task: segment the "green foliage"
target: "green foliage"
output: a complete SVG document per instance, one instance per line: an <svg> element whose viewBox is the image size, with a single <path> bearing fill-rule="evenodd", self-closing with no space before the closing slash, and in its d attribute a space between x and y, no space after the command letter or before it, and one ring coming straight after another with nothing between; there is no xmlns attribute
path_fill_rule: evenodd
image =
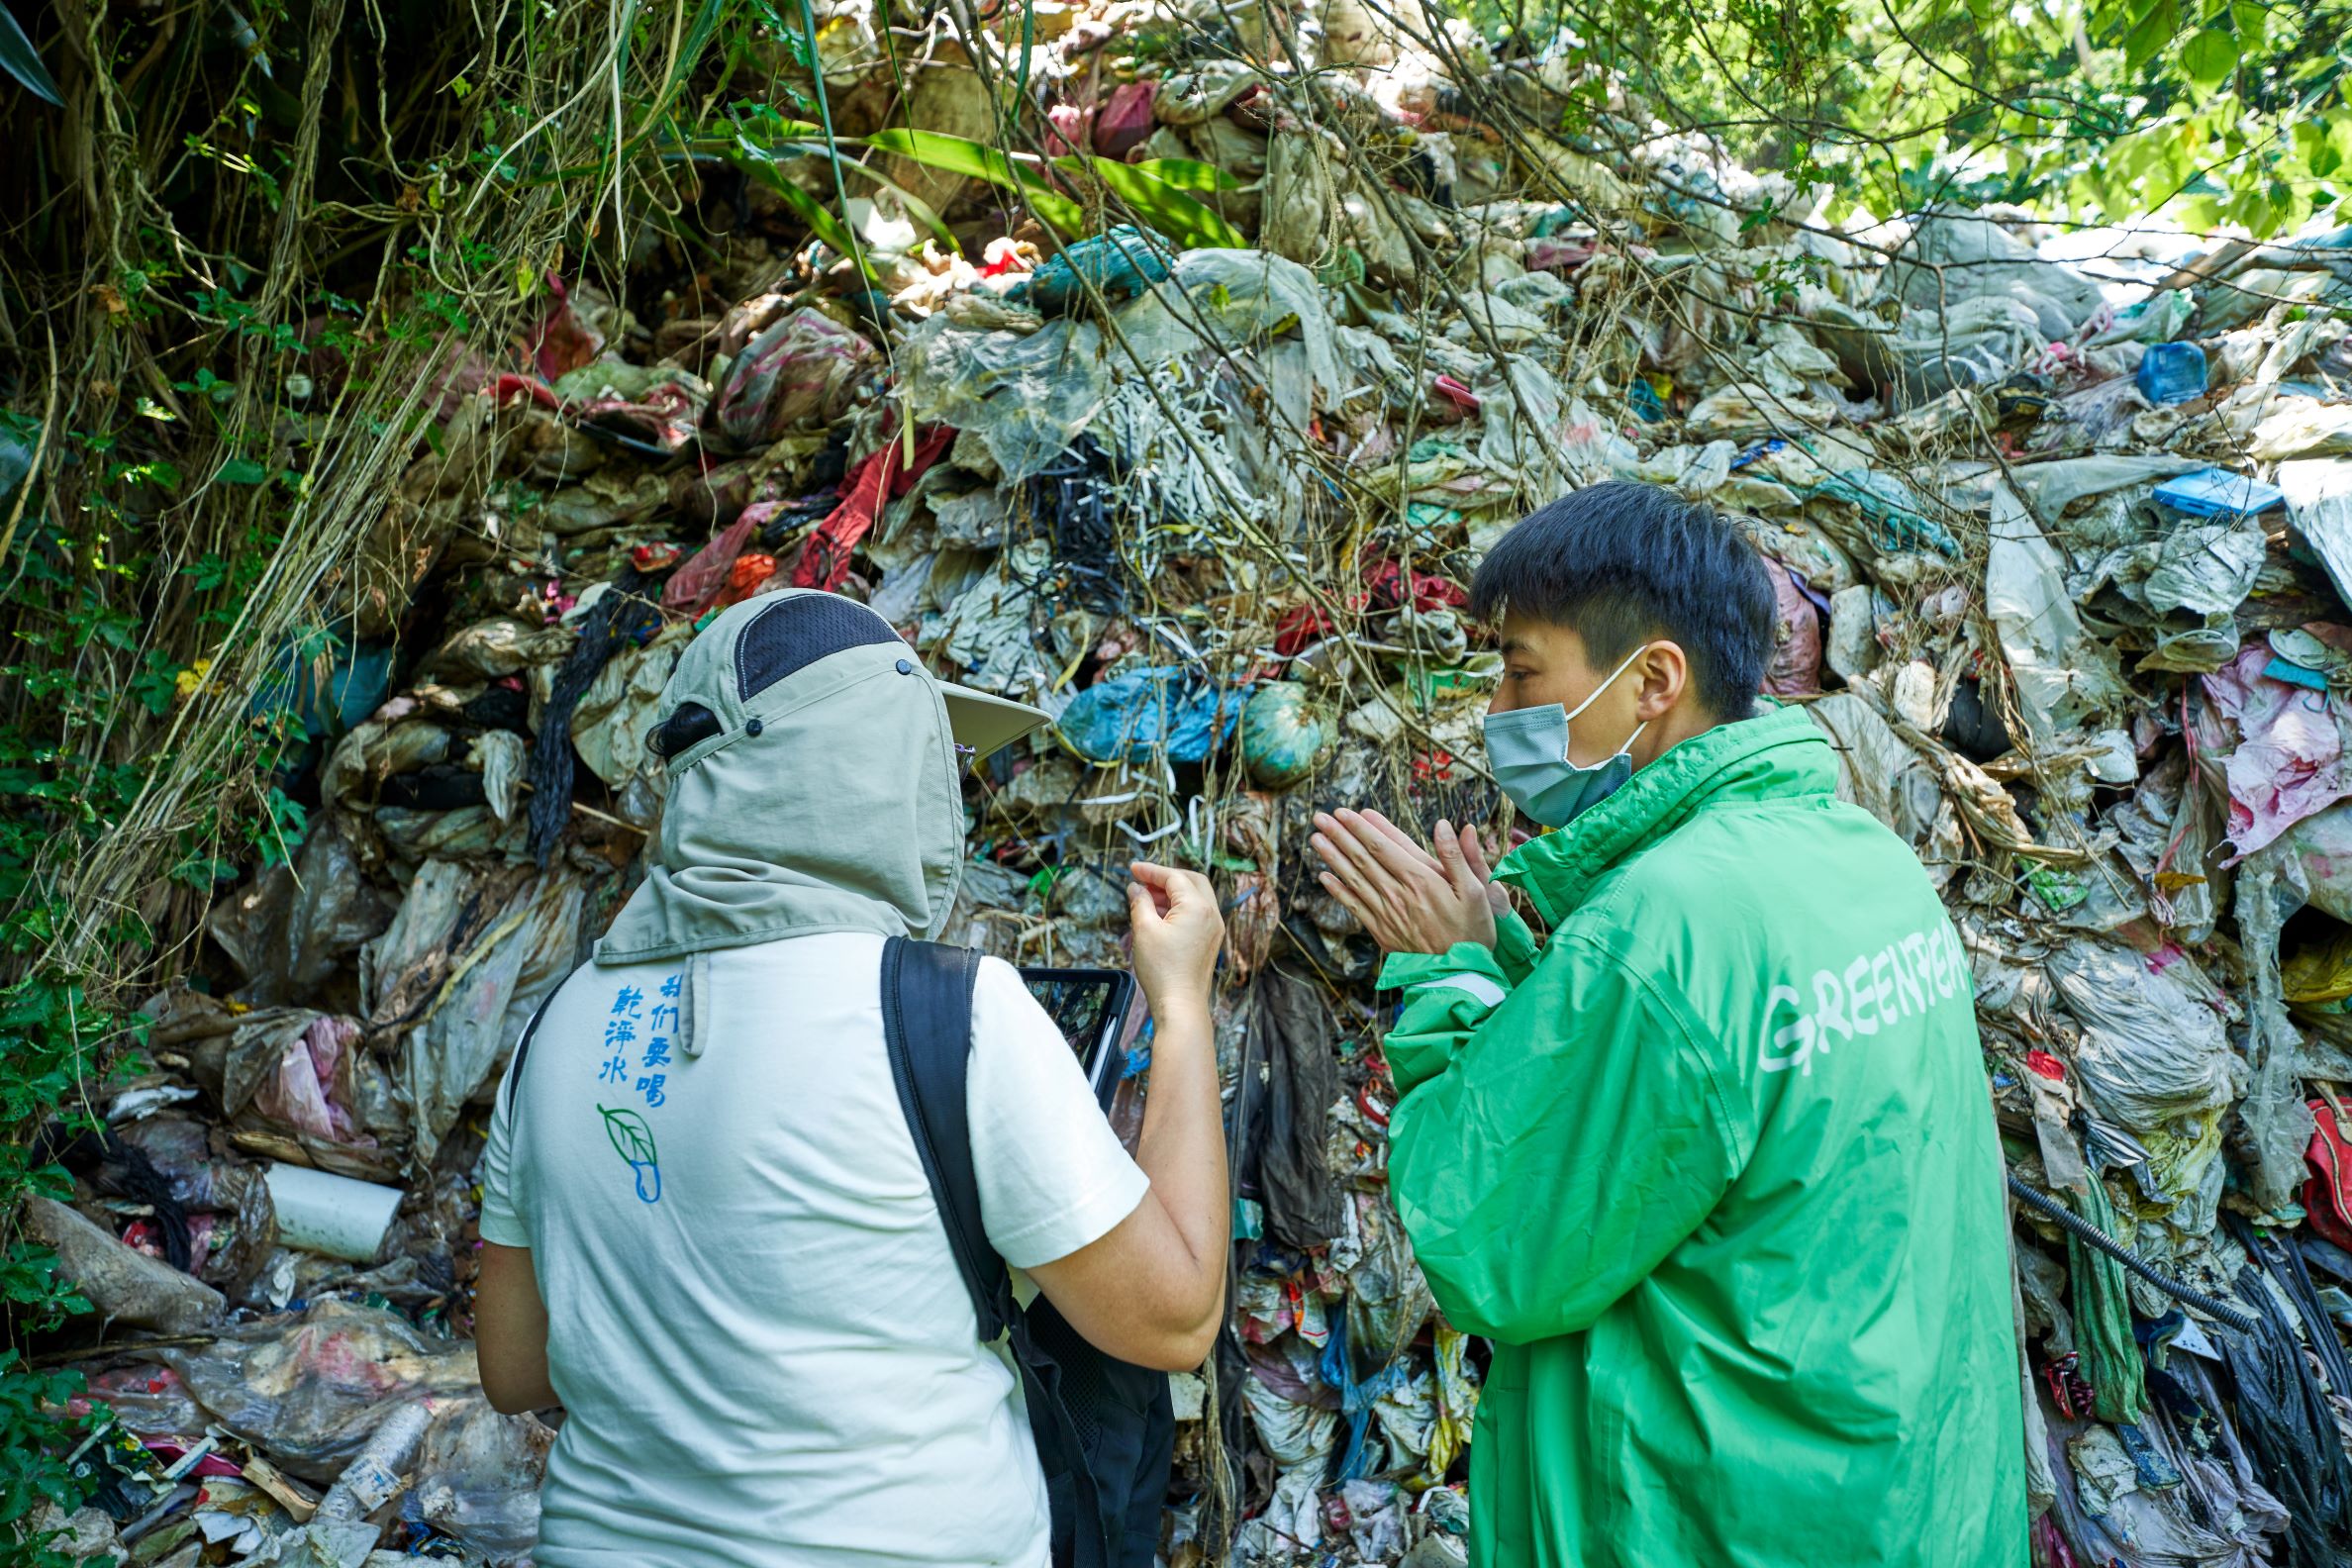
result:
<svg viewBox="0 0 2352 1568"><path fill-rule="evenodd" d="M29 1365L24 1342L90 1309L55 1272L53 1256L12 1228L27 1194L69 1195L64 1171L34 1156L42 1127L97 1126L92 1104L110 1071L134 1070L139 1022L115 1013L122 981L154 951L155 920L177 933L225 880L291 859L309 826L309 812L273 781L311 737L296 708L307 686L294 672L325 665L340 645L323 625L303 627L279 644L286 675L233 710L227 743L207 753L185 807L154 833L168 851L155 871L97 910L69 895L67 874L122 834L156 777L179 763L172 725L210 684L225 636L247 617L308 484L309 447L262 391L317 352L295 329L297 310L345 321L355 312L347 300L261 302L158 267L141 268L140 298L209 330L207 356L167 383L179 413L147 398L112 426L50 430L21 411L0 411L0 520L23 508L0 560L0 688L9 700L0 710L0 1568L29 1568L62 1560L30 1535L29 1522L48 1502L71 1511L86 1490L63 1461L85 1430L60 1410L82 1388L77 1375ZM447 294L418 287L369 339L346 332L331 346L350 375L363 378L396 343L438 344L466 314ZM93 929L90 966L65 968L50 959L65 933ZM198 503L206 510L203 547L187 539Z"/></svg>
<svg viewBox="0 0 2352 1568"><path fill-rule="evenodd" d="M1548 49L1543 79L1565 90L1569 107L1558 132L1589 151L1620 150L1648 134L1612 105L1627 87L1674 127L1715 133L1752 165L1831 187L1833 220L1858 206L1886 216L1939 200L2019 202L2082 222L2129 223L2160 212L2196 230L2231 224L2268 237L2341 210L2352 153L2352 109L2344 84L2352 53L2352 0L2275 7L2235 0L2052 0L2032 7L1969 0L1734 0L1724 9L1650 6L1641 0L1568 0L1534 13L1491 0L1453 0L1497 45L1569 39Z"/></svg>
<svg viewBox="0 0 2352 1568"><path fill-rule="evenodd" d="M55 1164L36 1164L27 1130L53 1118L72 1129L100 1125L85 1099L102 1047L125 1027L91 1006L78 987L50 976L36 976L0 990L0 1127L18 1129L18 1135L0 1141L0 1216L14 1216L26 1195L68 1196L71 1182ZM63 1561L34 1536L29 1523L48 1502L69 1513L87 1499L86 1486L64 1458L85 1424L61 1415L62 1407L86 1387L79 1373L29 1366L19 1345L0 1343L0 1563L12 1568L41 1568ZM0 1230L0 1316L23 1332L46 1332L90 1310L90 1304L56 1274L49 1250ZM38 936L14 917L0 924L0 942L12 947Z"/></svg>

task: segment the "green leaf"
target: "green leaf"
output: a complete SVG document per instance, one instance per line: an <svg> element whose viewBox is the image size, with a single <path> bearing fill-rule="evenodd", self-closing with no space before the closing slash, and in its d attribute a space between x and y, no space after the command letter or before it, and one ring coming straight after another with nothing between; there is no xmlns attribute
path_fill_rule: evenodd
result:
<svg viewBox="0 0 2352 1568"><path fill-rule="evenodd" d="M828 247L839 254L857 261L868 282L872 281L870 270L864 267L862 247L858 246L843 220L784 176L769 153L746 140L739 140L728 154L739 169L764 183L777 194Z"/></svg>
<svg viewBox="0 0 2352 1568"><path fill-rule="evenodd" d="M2154 0L2146 9L2126 36L2124 43L2127 69L2135 75L2157 56L2178 32L2180 27L2177 0Z"/></svg>
<svg viewBox="0 0 2352 1568"><path fill-rule="evenodd" d="M1038 216L1066 234L1076 235L1084 229L1084 212L1077 202L1052 189L1033 165L1014 158L998 148L944 133L889 128L866 138L869 147L896 152L924 165L984 180L1004 188L1021 190Z"/></svg>
<svg viewBox="0 0 2352 1568"><path fill-rule="evenodd" d="M55 106L63 107L59 89L29 39L5 5L0 5L0 67L38 97Z"/></svg>
<svg viewBox="0 0 2352 1568"><path fill-rule="evenodd" d="M2217 28L2208 28L2195 35L2182 49L2182 64L2191 80L2199 85L2211 87L2227 79L2238 67L2240 55L2237 41L2225 31Z"/></svg>
<svg viewBox="0 0 2352 1568"><path fill-rule="evenodd" d="M668 75L661 92L661 99L665 102L673 90L686 78L695 62L699 60L719 23L724 0L703 0L676 56L669 63Z"/></svg>
<svg viewBox="0 0 2352 1568"><path fill-rule="evenodd" d="M1240 189L1241 182L1226 171L1212 164L1192 159L1167 157L1139 161L1128 166L1178 190L1197 191L1223 191Z"/></svg>
<svg viewBox="0 0 2352 1568"><path fill-rule="evenodd" d="M1224 248L1245 248L1247 241L1219 215L1195 198L1131 166L1099 156L1084 158L1073 156L1055 159L1055 166L1068 173L1091 172L1156 229L1185 248L1208 246Z"/></svg>
<svg viewBox="0 0 2352 1568"><path fill-rule="evenodd" d="M237 458L226 461L215 477L217 482L227 484L249 485L263 483L267 477L267 469L261 462L246 458Z"/></svg>

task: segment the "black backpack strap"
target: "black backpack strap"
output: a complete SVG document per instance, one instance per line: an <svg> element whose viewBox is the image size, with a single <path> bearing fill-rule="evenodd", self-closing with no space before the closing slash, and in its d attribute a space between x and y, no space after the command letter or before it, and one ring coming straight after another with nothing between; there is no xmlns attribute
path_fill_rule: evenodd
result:
<svg viewBox="0 0 2352 1568"><path fill-rule="evenodd" d="M529 1048L547 1010L562 987L560 983L536 1009L517 1043L506 1077L505 1094L511 1133L512 1127L519 1114L519 1083Z"/></svg>
<svg viewBox="0 0 2352 1568"><path fill-rule="evenodd" d="M1111 1522L1105 1519L1083 1440L1064 1395L1062 1373L1052 1356L1032 1339L1025 1315L1017 1310L1007 1267L986 1238L970 1142L967 1095L973 992L980 956L977 952L895 936L885 944L881 967L881 998L886 1045L900 1102L974 1309L983 1342L1005 1335L1024 1386L1025 1401L1053 1508L1052 1547L1056 1568L1104 1568L1112 1561Z"/></svg>
<svg viewBox="0 0 2352 1568"><path fill-rule="evenodd" d="M973 1303L982 1340L992 1340L1008 1328L1014 1316L1010 1277L986 1238L969 1136L967 1091L973 990L977 977L978 953L895 936L884 945L881 979L884 1033L900 1104L938 1207L951 1249Z"/></svg>

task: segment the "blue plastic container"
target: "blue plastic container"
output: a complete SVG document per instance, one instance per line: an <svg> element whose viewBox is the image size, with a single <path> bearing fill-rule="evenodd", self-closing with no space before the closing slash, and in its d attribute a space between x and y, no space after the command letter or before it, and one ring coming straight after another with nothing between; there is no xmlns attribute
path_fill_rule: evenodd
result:
<svg viewBox="0 0 2352 1568"><path fill-rule="evenodd" d="M2227 518L2257 515L2284 504L2284 493L2279 487L2216 467L2192 472L2166 481L2154 488L2153 497L2158 503L2195 517Z"/></svg>
<svg viewBox="0 0 2352 1568"><path fill-rule="evenodd" d="M2187 401L2203 395L2207 389L2207 362L2203 349L2193 343L2161 343L2148 346L2138 368L2137 385L2141 393L2150 403L2160 406Z"/></svg>

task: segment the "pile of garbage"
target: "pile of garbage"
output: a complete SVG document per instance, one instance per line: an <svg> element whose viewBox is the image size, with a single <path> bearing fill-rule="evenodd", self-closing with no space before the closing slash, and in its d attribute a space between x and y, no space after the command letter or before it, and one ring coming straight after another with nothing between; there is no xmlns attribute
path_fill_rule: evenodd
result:
<svg viewBox="0 0 2352 1568"><path fill-rule="evenodd" d="M100 1424L76 1460L104 1481L71 1545L152 1563L360 1564L397 1554L525 1561L549 1426L486 1407L466 1338L487 1099L526 1023L627 898L664 794L645 736L678 651L716 609L790 584L867 600L944 676L1045 706L1057 723L970 780L971 860L950 937L1024 963L1121 963L1124 863L1140 854L1209 869L1228 903L1218 1028L1237 1187L1232 1330L1203 1375L1175 1379L1181 1431L1168 1562L1458 1564L1468 1442L1486 1351L1437 1313L1388 1195L1378 952L1311 872L1311 813L1366 805L1412 823L1500 821L1476 726L1500 659L1463 607L1479 554L1533 505L1601 477L1644 478L1740 516L1771 562L1782 622L1768 691L1806 709L1842 754L1842 790L1916 849L1974 955L1989 1077L2016 1182L2136 1254L2130 1267L2030 1205L2017 1207L2016 1278L2038 1561L2314 1563L2351 1544L2352 1133L2336 1086L2352 1082L2352 285L2345 235L2192 254L2123 235L2078 265L2021 216L1952 210L1827 225L1820 201L1638 111L1564 142L1547 58L1500 59L1458 23L1415 41L1335 3L1275 42L1189 25L1187 48L1120 55L1145 5L1039 3L1029 82L1064 153L1219 176L1190 186L1242 245L1182 248L1131 212L1064 244L979 179L901 169L967 238L955 250L887 196L851 201L857 254L829 249L761 186L705 171L723 261L684 288L655 257L607 287L548 276L550 308L525 343L461 363L363 561L336 647L263 696L313 737L283 788L311 812L289 863L256 868L211 911L195 972L152 1002L142 1072L111 1090L104 1132L58 1148L77 1192L31 1217L106 1323L104 1347L79 1347ZM908 113L949 128L1019 45L940 22ZM836 97L873 72L873 16L834 6L822 68Z"/></svg>

